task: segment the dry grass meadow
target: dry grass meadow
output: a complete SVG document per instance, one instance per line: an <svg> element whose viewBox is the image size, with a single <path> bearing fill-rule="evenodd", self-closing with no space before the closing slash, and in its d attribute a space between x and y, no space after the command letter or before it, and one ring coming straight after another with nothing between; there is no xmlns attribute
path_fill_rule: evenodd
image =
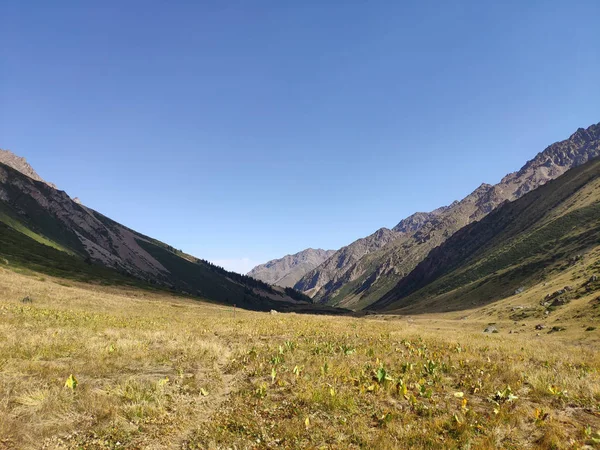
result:
<svg viewBox="0 0 600 450"><path fill-rule="evenodd" d="M459 315L357 318L255 313L216 305L150 291L83 285L35 275L24 275L0 268L0 449L171 449L261 449L266 448L359 449L426 448L437 449L545 449L598 448L600 441L600 361L598 332L586 323L566 323L567 332L536 331L534 320L514 321L496 314L497 334L482 333L491 318L489 310L471 312L468 321Z"/></svg>

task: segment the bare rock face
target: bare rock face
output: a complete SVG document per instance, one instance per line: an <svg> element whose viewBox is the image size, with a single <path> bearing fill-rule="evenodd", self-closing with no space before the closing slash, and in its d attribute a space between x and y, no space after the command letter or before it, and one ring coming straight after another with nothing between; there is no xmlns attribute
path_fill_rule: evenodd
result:
<svg viewBox="0 0 600 450"><path fill-rule="evenodd" d="M393 229L393 231L403 233L407 233L414 232L418 230L425 224L433 220L459 202L456 202L451 205L442 207L430 212L419 212L415 213L398 223Z"/></svg>
<svg viewBox="0 0 600 450"><path fill-rule="evenodd" d="M587 129L580 128L566 140L552 144L529 161L518 171L510 174L503 178L499 185L511 192L510 200L514 200L543 184L561 175L571 168L579 166L600 155L600 123L591 126Z"/></svg>
<svg viewBox="0 0 600 450"><path fill-rule="evenodd" d="M144 279L163 275L168 271L157 261L137 244L138 237L131 230L103 219L101 215L84 207L78 198L72 199L63 191L58 190L55 185L42 179L23 157L18 156L7 150L0 150L0 200L9 204L23 215L27 215L26 211L20 210L19 202L26 196L36 202L40 208L58 219L66 229L70 230L75 235L90 258L110 267L128 272ZM9 167L26 176L24 177L14 176Z"/></svg>
<svg viewBox="0 0 600 450"><path fill-rule="evenodd" d="M292 255L287 255L283 258L272 260L264 264L259 265L253 268L247 275L270 284L274 284L283 287L291 287L308 272L322 263L332 255L336 251L332 250L314 249L310 248Z"/></svg>
<svg viewBox="0 0 600 450"><path fill-rule="evenodd" d="M55 185L46 181L42 179L32 167L28 163L25 158L16 155L10 151L6 150L0 149L0 163L4 164L18 171L32 179L43 182L48 185L56 189Z"/></svg>
<svg viewBox="0 0 600 450"><path fill-rule="evenodd" d="M305 275L294 287L313 297L314 301L349 307L364 307L385 295L387 291L420 263L433 248L437 247L461 228L484 217L506 201L513 201L551 180L557 178L571 168L578 166L600 155L600 123L585 129L580 128L566 140L552 144L529 161L518 171L507 175L496 185L483 184L465 198L428 213L421 212L413 214L399 223L391 230L382 229L341 249L321 265Z"/></svg>
<svg viewBox="0 0 600 450"><path fill-rule="evenodd" d="M81 247L90 258L110 267L123 270L144 279L168 273L163 266L139 246L137 242L140 238L130 230L75 202L63 191L58 190L40 179L20 176L7 167L0 165L0 198L22 216L26 217L28 213L22 206L24 197L38 204L36 210L45 212L58 220L65 229L79 240ZM37 176L24 159L16 157L13 161L26 171L30 169ZM30 209L32 203L28 203ZM15 168L19 172L24 173Z"/></svg>
<svg viewBox="0 0 600 450"><path fill-rule="evenodd" d="M295 286L295 288L304 292L308 295L313 296L323 288L330 289L334 289L348 281L351 281L357 278L358 274L363 273L363 269L359 262L364 257L369 254L382 248L391 241L395 240L399 233L395 231L385 228L381 228L371 235L365 238L360 239L345 247L339 250L319 267L307 273Z"/></svg>
<svg viewBox="0 0 600 450"><path fill-rule="evenodd" d="M85 206L76 198L72 199L64 192L43 181L25 160L7 151L1 151L0 159L0 228L21 232L24 245L35 256L35 245L29 247L34 236L53 248L91 265L100 265L114 269L121 274L175 290L187 295L192 294L246 308L267 311L275 304L286 310L306 301L303 297L280 288L274 288L258 280L225 270L206 261L196 258L157 240L132 230ZM0 264L9 263L4 258L0 258Z"/></svg>

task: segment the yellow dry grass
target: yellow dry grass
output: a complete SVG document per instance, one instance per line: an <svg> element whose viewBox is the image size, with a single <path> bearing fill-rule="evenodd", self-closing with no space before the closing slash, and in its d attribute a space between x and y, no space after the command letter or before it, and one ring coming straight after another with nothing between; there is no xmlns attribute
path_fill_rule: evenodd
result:
<svg viewBox="0 0 600 450"><path fill-rule="evenodd" d="M65 285L60 280L29 277L0 268L0 448L157 448L336 448L485 448L593 448L600 439L600 359L597 349L597 331L586 332L580 327L569 333L537 333L532 322L519 323L519 333L507 334L513 322L497 316L499 334L482 334L488 313L476 310L471 320L462 320L455 314L410 318L382 317L364 319L283 314L272 315L238 310L234 318L232 308L140 290L122 290L82 284ZM77 384L64 385L72 374ZM29 295L31 304L20 301Z"/></svg>

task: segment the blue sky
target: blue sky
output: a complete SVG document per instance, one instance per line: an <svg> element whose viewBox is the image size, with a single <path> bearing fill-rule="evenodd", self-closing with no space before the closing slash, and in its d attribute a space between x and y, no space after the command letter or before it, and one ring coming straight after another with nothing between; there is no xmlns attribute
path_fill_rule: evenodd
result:
<svg viewBox="0 0 600 450"><path fill-rule="evenodd" d="M0 6L0 145L26 157L41 175L91 207L131 227L199 256L243 272L255 264L309 247L338 248L381 227L391 227L416 210L430 210L465 196L482 182L495 183L550 144L600 120L600 26L600 1L460 1L450 2L346 1L64 2L4 1Z"/></svg>

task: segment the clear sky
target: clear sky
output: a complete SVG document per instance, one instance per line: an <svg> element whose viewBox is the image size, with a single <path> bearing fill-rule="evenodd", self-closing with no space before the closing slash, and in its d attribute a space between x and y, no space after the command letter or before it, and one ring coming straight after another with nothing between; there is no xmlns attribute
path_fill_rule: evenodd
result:
<svg viewBox="0 0 600 450"><path fill-rule="evenodd" d="M390 227L416 210L430 210L463 197L483 182L495 183L553 142L566 138L577 129L600 121L600 1L580 1L308 1L37 1L4 0L0 5L0 146L26 157L42 176L109 217L193 254L243 272L252 265L309 247L338 248L383 226Z"/></svg>

